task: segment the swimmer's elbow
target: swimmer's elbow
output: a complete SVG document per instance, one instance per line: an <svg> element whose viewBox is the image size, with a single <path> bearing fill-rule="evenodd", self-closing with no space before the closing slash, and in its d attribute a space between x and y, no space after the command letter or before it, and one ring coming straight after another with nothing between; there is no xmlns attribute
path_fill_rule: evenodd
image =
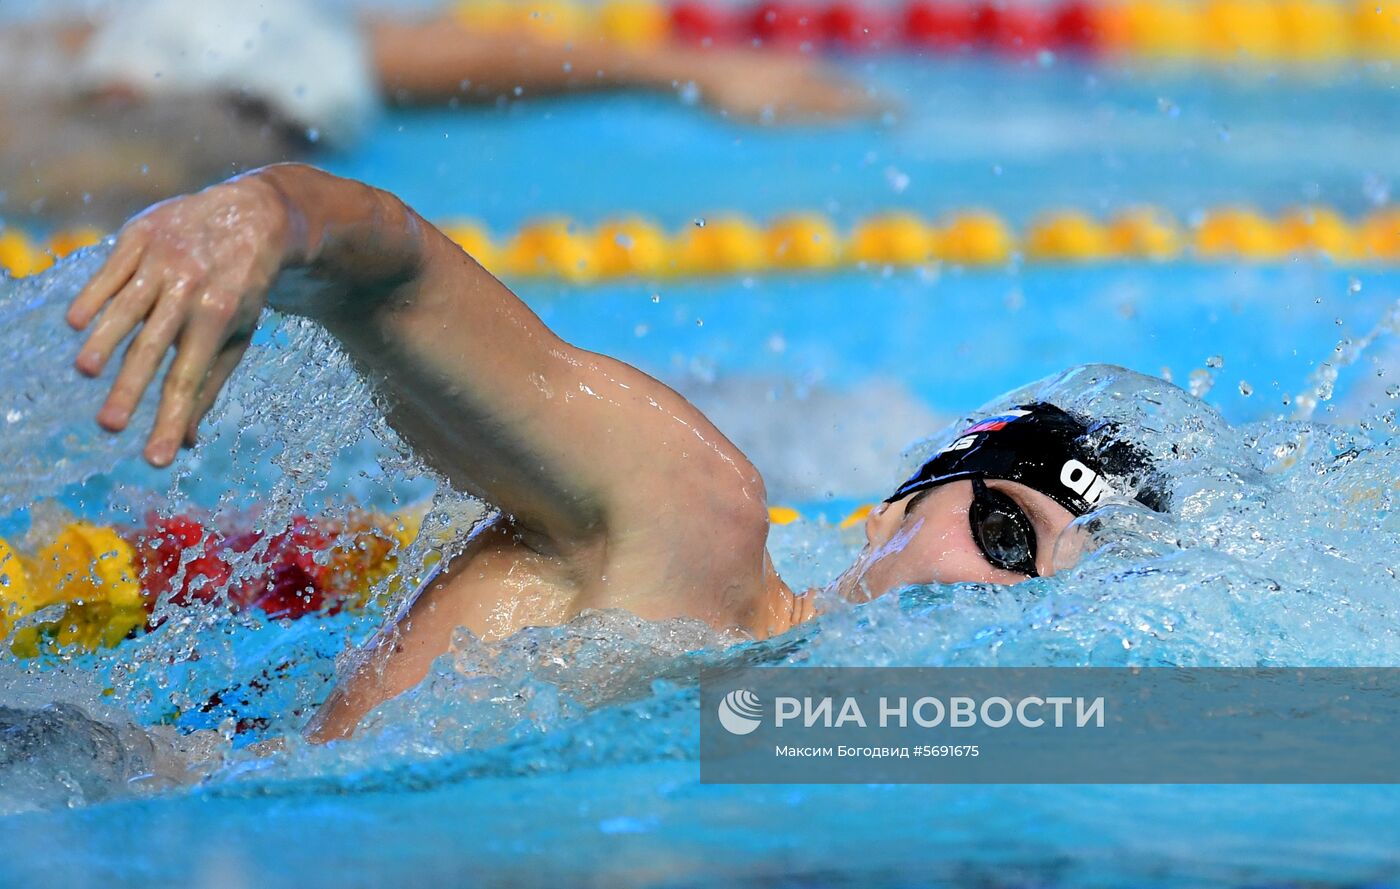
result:
<svg viewBox="0 0 1400 889"><path fill-rule="evenodd" d="M736 544L755 544L761 547L765 545L770 525L766 488L760 473L745 460L741 465L742 482L726 492L718 506L719 522L733 533Z"/></svg>

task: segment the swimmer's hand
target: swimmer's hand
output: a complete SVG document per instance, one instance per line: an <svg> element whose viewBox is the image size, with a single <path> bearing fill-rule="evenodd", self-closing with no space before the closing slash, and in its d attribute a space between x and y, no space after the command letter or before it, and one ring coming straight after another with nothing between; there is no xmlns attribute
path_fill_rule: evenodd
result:
<svg viewBox="0 0 1400 889"><path fill-rule="evenodd" d="M289 228L288 214L276 188L259 176L246 176L155 205L128 222L119 233L114 251L69 307L66 320L77 330L92 329L75 362L80 373L99 376L123 341L135 332L97 422L112 433L124 430L172 346L177 352L163 383L157 417L143 453L157 468L170 465L182 443L193 445L198 424L245 353L272 284L285 260Z"/></svg>

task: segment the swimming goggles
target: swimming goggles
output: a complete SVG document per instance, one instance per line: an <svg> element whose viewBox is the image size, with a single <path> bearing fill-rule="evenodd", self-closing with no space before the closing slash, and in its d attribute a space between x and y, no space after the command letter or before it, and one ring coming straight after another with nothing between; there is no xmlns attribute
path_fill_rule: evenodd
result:
<svg viewBox="0 0 1400 889"><path fill-rule="evenodd" d="M971 479L973 498L968 512L971 535L986 560L995 567L1033 577L1040 576L1036 567L1037 539L1032 522L1013 498L1003 492L988 487L982 477L974 475Z"/></svg>

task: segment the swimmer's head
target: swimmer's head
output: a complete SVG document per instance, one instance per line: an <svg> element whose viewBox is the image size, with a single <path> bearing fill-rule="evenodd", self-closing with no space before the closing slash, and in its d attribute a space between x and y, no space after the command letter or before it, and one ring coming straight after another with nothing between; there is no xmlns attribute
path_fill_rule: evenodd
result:
<svg viewBox="0 0 1400 889"><path fill-rule="evenodd" d="M1134 499L1153 509L1165 509L1163 498L1152 489L1149 459L1111 424L1082 420L1047 402L1032 402L980 420L967 427L919 467L866 521L867 545L856 563L837 583L847 598L866 599L906 585L971 581L1009 584L1049 574L1075 561L1076 548L1066 531L1074 520L1114 497Z"/></svg>

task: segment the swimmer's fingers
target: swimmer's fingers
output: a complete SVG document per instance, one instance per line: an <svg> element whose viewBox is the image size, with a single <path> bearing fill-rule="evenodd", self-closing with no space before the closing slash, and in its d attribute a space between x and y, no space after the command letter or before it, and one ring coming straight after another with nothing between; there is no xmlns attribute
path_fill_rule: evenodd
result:
<svg viewBox="0 0 1400 889"><path fill-rule="evenodd" d="M136 270L106 306L100 319L80 351L76 363L77 370L89 376L96 376L100 374L119 345L149 314L160 292L161 277L146 270Z"/></svg>
<svg viewBox="0 0 1400 889"><path fill-rule="evenodd" d="M173 461L194 415L197 399L218 353L227 338L231 313L227 316L217 308L221 301L207 293L196 303L200 308L190 316L180 335L176 357L165 377L156 421L148 440L145 455L148 461L159 468Z"/></svg>
<svg viewBox="0 0 1400 889"><path fill-rule="evenodd" d="M185 434L185 444L192 447L196 443L199 425L213 406L224 386L242 359L251 342L251 336L240 336L225 346L215 359L203 384L195 405L195 409Z"/></svg>
<svg viewBox="0 0 1400 889"><path fill-rule="evenodd" d="M121 369L106 400L97 417L99 425L111 432L119 432L126 428L132 415L184 324L185 317L184 302L178 293L172 295L168 288L163 298L159 300L126 352Z"/></svg>
<svg viewBox="0 0 1400 889"><path fill-rule="evenodd" d="M119 235L115 248L103 265L82 289L69 307L66 317L69 324L77 330L85 329L105 304L122 290L136 272L146 248L147 238L146 228L138 223L129 226Z"/></svg>
<svg viewBox="0 0 1400 889"><path fill-rule="evenodd" d="M779 106L779 119L795 121L830 119L836 120L863 117L874 117L892 110L893 106L874 97L858 83L827 75L814 75L795 87L787 102Z"/></svg>

